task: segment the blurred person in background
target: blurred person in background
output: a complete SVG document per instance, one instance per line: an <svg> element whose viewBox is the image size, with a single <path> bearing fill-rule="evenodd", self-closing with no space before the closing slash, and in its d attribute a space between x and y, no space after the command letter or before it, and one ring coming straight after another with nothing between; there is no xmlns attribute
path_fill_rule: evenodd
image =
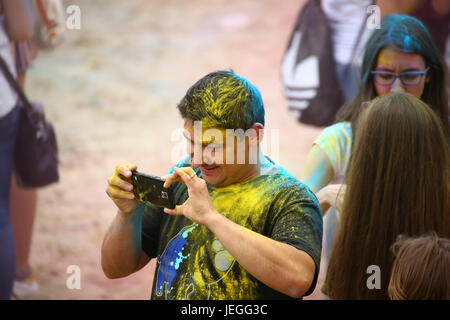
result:
<svg viewBox="0 0 450 320"><path fill-rule="evenodd" d="M11 298L12 291L15 274L15 250L14 237L10 219L10 189L13 166L15 139L18 125L19 115L19 109L17 96L2 73L0 76L0 299L6 300ZM12 74L16 75L10 42L13 41L25 41L30 39L32 35L32 27L29 23L29 12L25 0L2 0L0 3L0 54L7 65Z"/></svg>
<svg viewBox="0 0 450 320"><path fill-rule="evenodd" d="M392 249L395 259L393 265L388 290L390 299L395 300L450 300L450 239L438 237L434 231L433 233L417 237L411 237L399 236Z"/></svg>
<svg viewBox="0 0 450 320"><path fill-rule="evenodd" d="M13 171L13 176L11 180L10 202L11 210L11 221L13 229L16 248L16 268L13 292L13 299L37 298L39 291L39 285L33 273L29 261L34 220L36 214L37 194L37 189L33 188L23 188L18 185ZM23 91L25 92L26 69L30 68L38 53L38 48L33 36L31 39L24 41L17 41L12 44L18 81ZM32 6L31 0L26 1L29 12L29 25L34 26Z"/></svg>

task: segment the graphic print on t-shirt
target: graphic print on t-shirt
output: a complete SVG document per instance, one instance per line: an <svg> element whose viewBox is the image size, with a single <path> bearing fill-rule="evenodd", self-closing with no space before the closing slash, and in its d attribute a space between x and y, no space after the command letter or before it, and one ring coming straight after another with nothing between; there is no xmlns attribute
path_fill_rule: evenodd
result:
<svg viewBox="0 0 450 320"><path fill-rule="evenodd" d="M195 223L182 229L168 244L165 251L158 258L158 270L156 282L156 295L165 299L172 299L176 297L178 299L209 299L211 296L211 286L220 282L233 266L235 259L228 253L217 239L210 241L210 237L200 240L195 238L206 236L210 232L203 227ZM173 282L177 283L178 290L174 291Z"/></svg>

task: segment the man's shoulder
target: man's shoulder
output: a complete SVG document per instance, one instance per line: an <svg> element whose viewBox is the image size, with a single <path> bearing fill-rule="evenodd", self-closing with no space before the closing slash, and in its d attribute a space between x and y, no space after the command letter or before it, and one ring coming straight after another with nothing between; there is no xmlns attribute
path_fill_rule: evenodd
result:
<svg viewBox="0 0 450 320"><path fill-rule="evenodd" d="M173 173L175 167L181 168L182 167L188 167L186 166L192 167L192 160L190 156L187 156L181 159L181 160L171 167L171 168L168 173L169 174Z"/></svg>
<svg viewBox="0 0 450 320"><path fill-rule="evenodd" d="M311 192L307 185L302 182L289 172L281 166L273 162L273 167L268 175L269 177L267 183L271 182L274 186L273 187L278 189L284 192L294 192L309 193Z"/></svg>

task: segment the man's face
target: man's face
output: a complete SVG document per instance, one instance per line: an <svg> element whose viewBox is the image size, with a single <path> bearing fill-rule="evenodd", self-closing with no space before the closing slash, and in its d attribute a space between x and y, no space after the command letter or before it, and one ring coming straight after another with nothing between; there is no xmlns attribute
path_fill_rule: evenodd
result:
<svg viewBox="0 0 450 320"><path fill-rule="evenodd" d="M231 184L248 180L256 176L259 172L255 172L256 164L252 155L256 152L257 148L250 148L248 139L245 139L244 143L239 143L239 138L233 135L222 128L203 128L195 127L193 121L189 119L185 119L184 124L184 135L188 141L187 146L187 151L192 159L192 166L195 168L200 168L203 179L208 183L217 187L223 187ZM256 128L262 129L262 126ZM234 143L230 140L234 139Z"/></svg>

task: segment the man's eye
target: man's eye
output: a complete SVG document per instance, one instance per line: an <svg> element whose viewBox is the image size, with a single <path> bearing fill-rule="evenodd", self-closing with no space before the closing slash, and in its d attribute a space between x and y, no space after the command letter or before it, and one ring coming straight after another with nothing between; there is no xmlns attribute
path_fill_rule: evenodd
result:
<svg viewBox="0 0 450 320"><path fill-rule="evenodd" d="M211 150L215 149L213 150L218 150L222 148L222 145L220 144L210 143L212 144L207 144L209 145L205 146L205 149Z"/></svg>

